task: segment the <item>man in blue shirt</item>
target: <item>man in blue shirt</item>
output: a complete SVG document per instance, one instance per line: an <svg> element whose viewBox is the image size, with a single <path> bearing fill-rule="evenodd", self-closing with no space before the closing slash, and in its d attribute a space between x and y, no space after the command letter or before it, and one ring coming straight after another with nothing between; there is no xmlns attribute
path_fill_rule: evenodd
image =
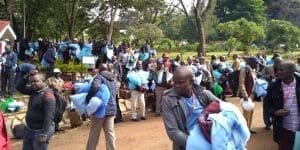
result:
<svg viewBox="0 0 300 150"><path fill-rule="evenodd" d="M186 66L181 66L176 69L174 73L173 80L173 87L169 90L165 91L162 100L162 105L163 119L166 130L169 137L173 142L173 150L185 150L186 146L186 142L189 134L190 129L192 129L196 122L199 115L203 110L210 102L216 100L221 101L209 91L203 88L193 84L193 74L191 70Z"/></svg>
<svg viewBox="0 0 300 150"><path fill-rule="evenodd" d="M8 96L13 96L14 92L15 92L13 84L15 77L15 72L17 65L17 56L13 51L12 47L10 46L12 45L8 40L5 48L5 52L2 54L1 61L2 61L1 68L1 96L3 96L6 94L10 95ZM7 82L8 84L8 94L7 91Z"/></svg>

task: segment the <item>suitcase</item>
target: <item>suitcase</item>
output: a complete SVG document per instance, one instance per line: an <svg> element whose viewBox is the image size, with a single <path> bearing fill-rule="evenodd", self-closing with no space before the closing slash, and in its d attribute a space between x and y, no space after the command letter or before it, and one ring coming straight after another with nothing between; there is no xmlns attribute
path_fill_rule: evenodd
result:
<svg viewBox="0 0 300 150"><path fill-rule="evenodd" d="M83 120L82 122L80 115L77 111L73 110L72 110L68 112L68 117L70 120L71 127L74 128L81 126L83 124Z"/></svg>
<svg viewBox="0 0 300 150"><path fill-rule="evenodd" d="M119 94L120 98L125 99L130 99L131 98L131 94L129 90L125 89L120 89L119 92L120 96Z"/></svg>

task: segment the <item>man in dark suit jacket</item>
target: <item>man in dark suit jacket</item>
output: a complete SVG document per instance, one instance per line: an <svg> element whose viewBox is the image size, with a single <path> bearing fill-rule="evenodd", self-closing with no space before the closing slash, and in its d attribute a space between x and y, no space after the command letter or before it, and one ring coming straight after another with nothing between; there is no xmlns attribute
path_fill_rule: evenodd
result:
<svg viewBox="0 0 300 150"><path fill-rule="evenodd" d="M279 147L279 150L292 150L295 140L295 133L300 130L300 77L294 74L295 70L295 64L289 61L286 61L279 64L278 71L277 70L278 79L270 84L266 98L266 102L267 110L272 115L273 121L273 135L274 141L278 143Z"/></svg>

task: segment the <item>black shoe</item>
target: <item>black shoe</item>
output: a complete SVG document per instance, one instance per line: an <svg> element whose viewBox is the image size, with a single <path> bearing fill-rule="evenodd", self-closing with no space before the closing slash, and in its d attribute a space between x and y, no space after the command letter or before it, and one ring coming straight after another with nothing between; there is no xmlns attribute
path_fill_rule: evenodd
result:
<svg viewBox="0 0 300 150"><path fill-rule="evenodd" d="M249 129L250 133L252 134L256 134L258 132L253 131L255 130Z"/></svg>
<svg viewBox="0 0 300 150"><path fill-rule="evenodd" d="M266 130L271 130L270 126L266 126L265 129Z"/></svg>
<svg viewBox="0 0 300 150"><path fill-rule="evenodd" d="M141 120L146 120L146 117L141 117Z"/></svg>
<svg viewBox="0 0 300 150"><path fill-rule="evenodd" d="M59 128L60 129L55 129L55 132L64 132L64 130Z"/></svg>
<svg viewBox="0 0 300 150"><path fill-rule="evenodd" d="M139 120L135 118L136 119L131 119L131 121L138 122L136 121L140 121Z"/></svg>
<svg viewBox="0 0 300 150"><path fill-rule="evenodd" d="M155 116L156 117L160 117L160 113L156 113Z"/></svg>

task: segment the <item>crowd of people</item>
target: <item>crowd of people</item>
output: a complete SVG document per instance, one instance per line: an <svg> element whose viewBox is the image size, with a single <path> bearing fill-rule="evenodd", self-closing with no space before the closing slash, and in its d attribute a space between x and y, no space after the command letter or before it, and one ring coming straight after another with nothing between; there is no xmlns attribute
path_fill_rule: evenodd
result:
<svg viewBox="0 0 300 150"><path fill-rule="evenodd" d="M210 60L203 56L189 56L185 61L179 54L173 60L165 53L157 57L155 50L151 49L148 41L140 48L133 50L129 43L123 42L118 48L111 42L90 42L82 44L76 40L52 44L39 38L38 42L26 44L20 43L14 45L9 41L2 56L1 75L1 96L13 96L16 90L24 94L30 95L26 117L26 123L23 146L23 150L40 150L47 149L48 144L54 132L60 130L58 125L67 106L66 101L61 95L64 90L64 82L60 76L62 71L55 67L55 62L60 59L65 63L72 60L80 64L84 56L92 56L97 57L94 68L90 70L90 75L85 77L72 83L88 82L90 86L85 99L86 104L92 103L94 98L103 83L109 90L109 95L105 107L97 109L90 115L83 114L84 118L88 117L92 123L86 149L93 150L97 148L100 133L103 127L105 136L106 148L111 150L116 149L114 123L124 122L119 105L119 99L124 98L119 91L126 90L130 92L131 112L131 121L147 120L146 101L146 93L155 95L154 101L151 107L156 117L162 116L168 135L173 142L173 149L185 149L189 146L193 147L191 136L195 126L199 124L204 142L208 147L218 145L209 139L216 138L210 133L216 130L215 124L219 124L211 114L218 114L224 119L233 124L225 124L230 128L235 128L235 131L230 131L230 137L226 140L228 148L245 148L250 135L256 133L252 128L252 124L254 108L252 101L263 101L263 116L266 130L270 130L273 124L274 139L278 144L280 149L292 149L295 142L295 133L300 130L300 74L300 58L295 62L284 60L277 53L270 59L260 54L241 57L235 54L230 62L225 56L218 57L213 55ZM227 100L229 96L241 98L241 104L248 103L243 109L243 116L236 111L234 106L229 106ZM38 62L48 67L47 78L34 63L34 57L38 57ZM137 114L137 101L140 105L141 115ZM99 116L97 112L102 110L104 114ZM25 63L17 64L18 58ZM219 139L226 138L219 135ZM242 138L237 140L236 135ZM237 117L230 118L232 114Z"/></svg>

